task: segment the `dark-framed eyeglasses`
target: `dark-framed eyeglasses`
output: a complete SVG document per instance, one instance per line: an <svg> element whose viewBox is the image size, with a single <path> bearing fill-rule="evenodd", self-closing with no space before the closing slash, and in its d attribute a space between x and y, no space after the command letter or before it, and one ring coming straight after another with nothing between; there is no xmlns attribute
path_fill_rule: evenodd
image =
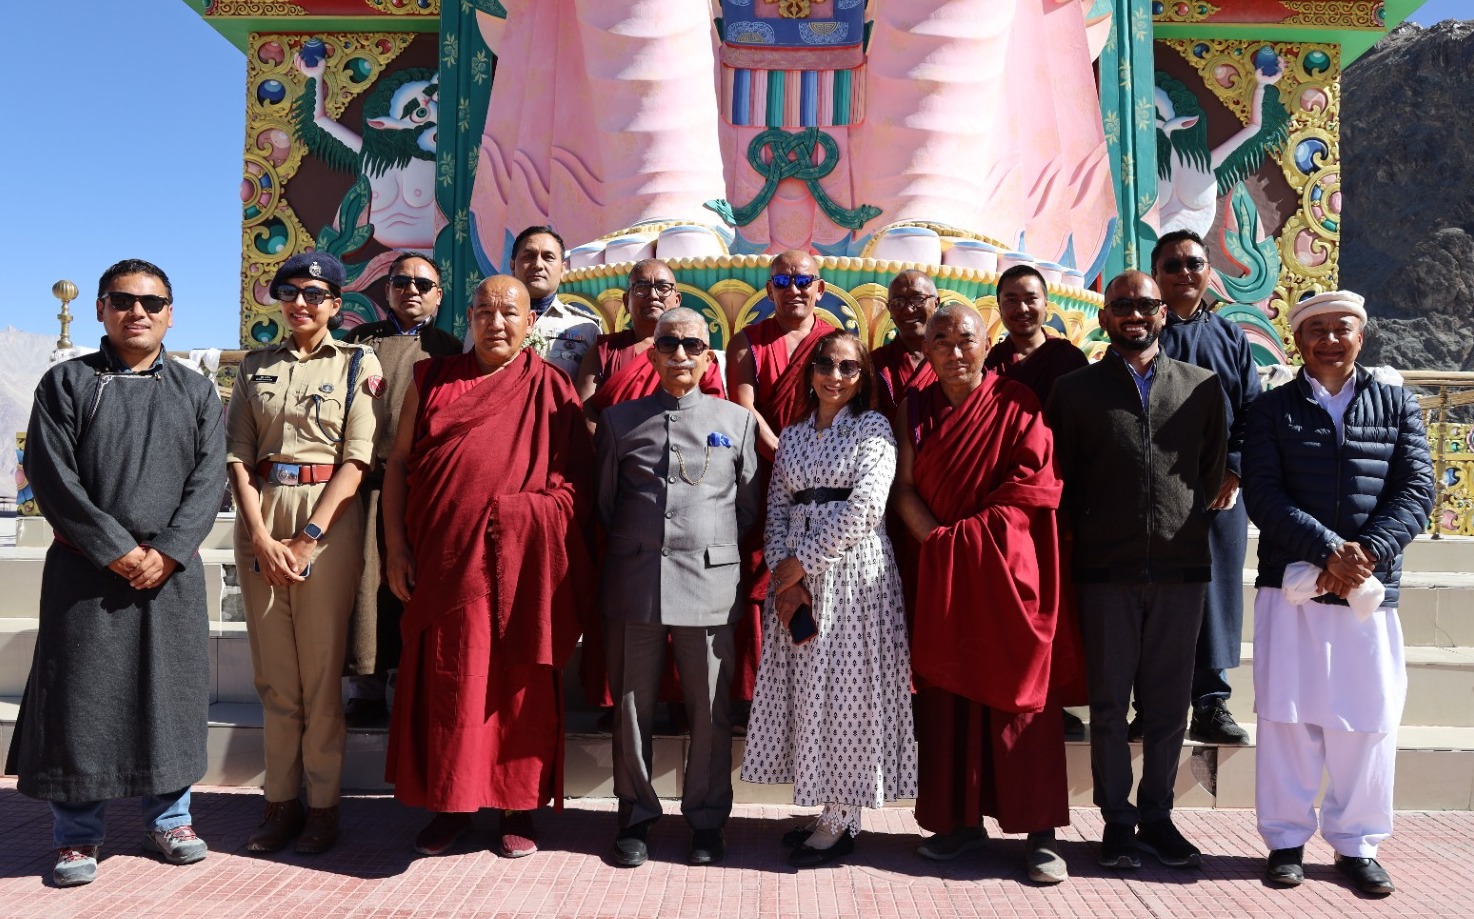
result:
<svg viewBox="0 0 1474 919"><path fill-rule="evenodd" d="M1164 305L1164 301L1155 298L1144 297L1140 298L1119 298L1111 301L1105 305L1115 318L1125 318L1137 313L1147 317L1155 316Z"/></svg>
<svg viewBox="0 0 1474 919"><path fill-rule="evenodd" d="M286 282L277 286L273 291L273 296L281 303L294 303L299 297L308 305L315 306L320 304L333 295L332 291L325 287L300 287Z"/></svg>
<svg viewBox="0 0 1474 919"><path fill-rule="evenodd" d="M930 301L937 299L937 295L913 295L911 296L889 298L886 302L887 307L894 311L922 308Z"/></svg>
<svg viewBox="0 0 1474 919"><path fill-rule="evenodd" d="M792 285L801 291L807 289L820 279L816 276L803 274L775 274L770 277L770 283L777 289L786 289Z"/></svg>
<svg viewBox="0 0 1474 919"><path fill-rule="evenodd" d="M688 356L694 357L699 356L707 351L710 346L708 341L702 338L690 337L682 338L668 335L659 337L654 340L653 346L660 353L666 355L672 355L681 347Z"/></svg>
<svg viewBox="0 0 1474 919"><path fill-rule="evenodd" d="M853 379L859 376L863 369L861 363L857 360L842 360L837 362L827 357L822 357L815 360L812 365L814 372L821 376L831 376L837 371L842 379Z"/></svg>
<svg viewBox="0 0 1474 919"><path fill-rule="evenodd" d="M108 291L101 296L112 309L121 312L130 312L135 303L140 304L147 314L158 314L172 302L169 297L157 295L139 295L118 291Z"/></svg>
<svg viewBox="0 0 1474 919"><path fill-rule="evenodd" d="M1187 258L1173 258L1165 260L1160 264L1161 271L1165 274L1176 274L1186 270L1190 272L1200 272L1208 265L1207 260L1199 257L1189 257Z"/></svg>
<svg viewBox="0 0 1474 919"><path fill-rule="evenodd" d="M432 279L404 274L396 274L389 277L390 286L397 290L404 290L413 285L419 293L426 294L440 285Z"/></svg>
<svg viewBox="0 0 1474 919"><path fill-rule="evenodd" d="M672 295L676 290L676 284L669 281L650 282L646 281L635 281L630 284L629 291L633 296L647 296L653 292L659 300L663 300Z"/></svg>

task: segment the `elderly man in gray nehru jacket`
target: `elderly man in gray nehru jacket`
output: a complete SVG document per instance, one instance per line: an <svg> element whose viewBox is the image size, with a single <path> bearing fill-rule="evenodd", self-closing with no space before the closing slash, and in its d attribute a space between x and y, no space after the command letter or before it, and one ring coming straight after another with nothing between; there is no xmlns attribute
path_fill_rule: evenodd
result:
<svg viewBox="0 0 1474 919"><path fill-rule="evenodd" d="M739 615L739 538L759 514L753 414L736 405L702 393L698 385L712 357L705 320L692 309L678 308L665 312L657 322L653 346L645 353L660 375L660 389L653 395L612 406L601 415L597 437L598 512L607 537L600 605L605 630L608 668L616 715L613 739L614 782L619 802L619 831L609 858L617 865L635 867L647 860L647 831L663 811L652 783L652 722L669 637L690 720L690 742L683 783L682 812L693 829L690 864L717 863L725 853L723 830L732 806L730 688L735 658L732 624Z"/></svg>

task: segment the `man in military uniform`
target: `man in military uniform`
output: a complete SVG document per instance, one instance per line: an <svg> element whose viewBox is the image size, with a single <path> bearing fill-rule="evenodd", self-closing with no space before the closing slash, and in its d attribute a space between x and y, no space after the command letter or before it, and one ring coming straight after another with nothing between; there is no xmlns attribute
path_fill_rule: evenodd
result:
<svg viewBox="0 0 1474 919"><path fill-rule="evenodd" d="M391 263L386 284L390 315L381 321L356 327L344 337L346 342L368 345L380 359L385 381L382 416L374 446L374 463L358 495L365 511L364 565L349 629L347 664L349 683L345 719L348 728L363 727L383 722L387 715L385 692L388 672L397 667L401 644L399 628L403 607L384 582L382 569L383 533L378 513L384 466L393 444L404 394L411 382L414 363L429 357L454 355L462 352L461 340L434 325L443 294L438 269L428 256L406 251Z"/></svg>
<svg viewBox="0 0 1474 919"><path fill-rule="evenodd" d="M514 241L512 273L527 289L531 297L533 314L537 317L532 330L534 337L543 340L538 353L573 380L587 351L593 347L601 329L596 316L586 310L563 302L556 295L567 264L563 239L549 226L532 226L523 230Z"/></svg>

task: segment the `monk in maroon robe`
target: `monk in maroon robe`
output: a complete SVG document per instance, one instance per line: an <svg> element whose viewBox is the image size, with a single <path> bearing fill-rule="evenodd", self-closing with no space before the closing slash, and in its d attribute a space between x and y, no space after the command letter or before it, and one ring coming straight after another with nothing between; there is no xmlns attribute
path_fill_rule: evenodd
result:
<svg viewBox="0 0 1474 919"><path fill-rule="evenodd" d="M1048 406L1057 379L1089 364L1084 352L1067 339L1053 336L1045 322L1048 310L1047 286L1043 275L1030 265L1012 266L1000 276L997 286L1000 313L1008 335L987 353L984 369L1031 388L1041 405ZM1085 705L1088 698L1073 579L1063 578L1058 646L1063 646L1076 664L1070 672L1057 667L1053 681L1057 700L1063 705ZM1080 717L1066 710L1062 713L1065 736L1077 739L1084 738L1085 727ZM1069 571L1072 545L1067 525L1061 527L1062 570Z"/></svg>
<svg viewBox="0 0 1474 919"><path fill-rule="evenodd" d="M404 645L391 724L386 773L400 802L437 812L414 843L422 854L443 854L470 827L472 814L484 806L502 809L501 854L511 858L537 851L531 812L551 800L561 807L564 726L561 675L580 634L575 604L594 589L585 529L592 510L592 446L572 384L562 372L521 346L533 319L527 290L516 279L497 275L477 288L471 314L472 352L418 363L386 473L383 501L389 586L406 604L401 626Z"/></svg>
<svg viewBox="0 0 1474 919"><path fill-rule="evenodd" d="M653 344L655 327L663 312L681 306L682 298L672 271L663 261L652 258L638 261L629 272L623 302L632 328L598 336L595 347L586 352L575 382L592 433L600 415L608 406L654 394L660 386L659 375L645 353ZM586 702L606 709L613 705L605 661L602 619L592 598L585 598L580 608L584 638L580 663L580 677ZM725 400L726 394L722 371L714 360L710 362L698 385L701 391ZM668 658L660 696L660 701L679 705L683 699L672 656Z"/></svg>
<svg viewBox="0 0 1474 919"><path fill-rule="evenodd" d="M937 290L931 277L919 270L909 269L898 273L889 284L887 308L896 332L895 337L888 343L874 350L871 356L876 379L876 409L894 423L897 409L908 390L922 390L935 381L936 376L923 351L926 323L938 306Z"/></svg>
<svg viewBox="0 0 1474 919"><path fill-rule="evenodd" d="M875 378L876 408L894 424L900 404L912 395L925 389L936 381L936 375L924 352L926 323L939 305L936 287L932 278L921 270L909 269L898 273L889 284L887 308L897 333L892 341L876 349L871 355ZM918 545L909 535L893 500L887 507L886 524L902 579L907 625L911 627L914 610Z"/></svg>
<svg viewBox="0 0 1474 919"><path fill-rule="evenodd" d="M775 310L771 316L734 334L727 351L727 386L730 399L753 412L757 420L760 495L759 507L765 509L767 492L781 429L807 415L808 364L820 339L837 329L817 316L815 309L826 288L814 259L808 252L789 250L774 257L766 290ZM756 678L761 641L762 608L768 591L768 570L762 556L765 513L746 533L743 543L743 592L747 612L736 625L737 667L733 682L733 697L750 701Z"/></svg>
<svg viewBox="0 0 1474 919"><path fill-rule="evenodd" d="M924 857L947 861L986 843L981 816L995 816L1004 832L1026 832L1030 878L1043 884L1063 881L1068 873L1054 841L1054 827L1069 824L1067 778L1059 708L1049 698L1061 575L1055 515L1063 489L1052 467L1053 439L1037 399L1026 388L982 371L985 335L981 318L969 305L950 304L937 310L927 326L926 349L939 381L901 407L895 499L912 537L921 542L912 657L918 691L916 705L920 781L916 812L919 825L937 834L919 848Z"/></svg>
<svg viewBox="0 0 1474 919"><path fill-rule="evenodd" d="M1087 366L1088 360L1082 351L1066 338L1050 336L1046 324L1048 305L1046 282L1041 273L1031 266L1019 265L1010 268L1000 276L997 287L1000 314L1008 335L988 352L984 365L987 371L997 373L1022 384L1033 390L1041 405L1047 405L1056 380L1068 373Z"/></svg>

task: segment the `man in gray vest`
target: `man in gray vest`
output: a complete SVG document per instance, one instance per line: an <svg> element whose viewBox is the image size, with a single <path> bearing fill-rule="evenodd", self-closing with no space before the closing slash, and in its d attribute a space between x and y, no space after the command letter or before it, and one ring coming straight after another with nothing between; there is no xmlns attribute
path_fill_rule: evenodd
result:
<svg viewBox="0 0 1474 919"><path fill-rule="evenodd" d="M653 395L612 406L601 415L597 437L598 512L607 536L600 604L605 630L609 677L616 711L613 745L615 791L619 799L619 830L610 857L615 864L635 868L647 859L646 835L663 810L652 784L652 722L669 638L690 721L690 743L683 784L682 812L694 830L689 862L698 865L719 862L725 853L723 828L732 808L730 686L735 660L732 623L739 617L739 538L758 516L754 416L740 406L703 394L698 385L712 357L705 319L690 309L676 308L659 317L653 346L645 353L658 372L662 387Z"/></svg>

